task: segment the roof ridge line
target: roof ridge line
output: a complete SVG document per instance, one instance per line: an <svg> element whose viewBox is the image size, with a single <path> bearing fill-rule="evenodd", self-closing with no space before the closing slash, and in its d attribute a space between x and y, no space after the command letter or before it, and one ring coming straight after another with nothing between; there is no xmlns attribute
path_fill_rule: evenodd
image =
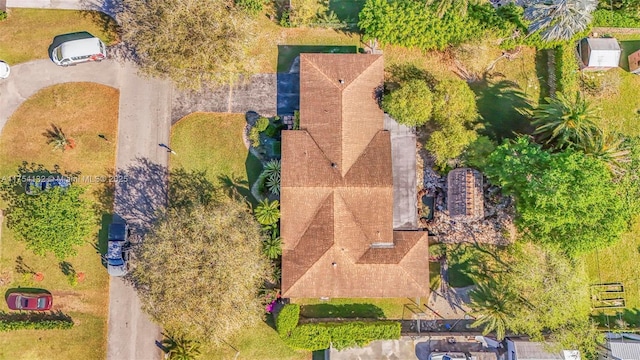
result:
<svg viewBox="0 0 640 360"><path fill-rule="evenodd" d="M351 171L354 167L356 165L357 165L371 144L376 138L380 132L390 132L387 130L381 129L383 130L378 130L364 148L365 149L361 152L356 160L345 174L342 179L346 179ZM374 187L372 188L381 187L388 187L388 185L384 186L368 186L367 184L367 187Z"/></svg>
<svg viewBox="0 0 640 360"><path fill-rule="evenodd" d="M319 205L315 210L313 216L311 216L300 233L300 236L296 238L295 246L292 247L291 251L295 251L298 245L299 245L300 239L304 236L315 219L320 209L324 204L324 203L330 195L331 196L334 191L329 191L329 193L324 197L322 199L319 203ZM334 242L335 244L335 239Z"/></svg>
<svg viewBox="0 0 640 360"><path fill-rule="evenodd" d="M355 216L349 206L347 202L338 191L338 194L343 202L347 210L355 223L366 239L369 243L373 243L369 237L363 227L361 223ZM358 258L355 263L356 265L360 258ZM334 228L335 226L335 220L334 222Z"/></svg>
<svg viewBox="0 0 640 360"><path fill-rule="evenodd" d="M330 165L333 164L332 160L330 159L319 145L314 137L306 129L302 130L306 133L313 142L316 147L327 161ZM340 174L341 179L344 177Z"/></svg>
<svg viewBox="0 0 640 360"><path fill-rule="evenodd" d="M335 87L339 90L340 90L340 93L342 93L342 91L339 86L332 81L314 62L310 61L305 58L305 61L310 64L320 73Z"/></svg>

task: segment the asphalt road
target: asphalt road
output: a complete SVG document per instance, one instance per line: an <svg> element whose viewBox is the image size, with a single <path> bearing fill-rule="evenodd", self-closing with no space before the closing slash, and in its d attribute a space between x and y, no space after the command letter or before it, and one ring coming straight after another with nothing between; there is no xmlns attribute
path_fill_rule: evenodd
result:
<svg viewBox="0 0 640 360"><path fill-rule="evenodd" d="M168 159L167 151L157 145L161 143L168 144L171 121L171 85L163 81L139 77L134 66L109 60L98 63L90 63L64 68L55 65L49 60L38 60L12 66L10 78L0 80L0 130L14 111L19 107L22 102L43 88L57 84L71 82L94 82L120 89L120 96L116 169L119 181L116 185L115 207L116 215L130 222L138 232L144 231L152 220L156 209L166 204L166 170ZM160 328L151 322L142 310L136 291L121 279L112 277L109 290L110 304L108 331L107 360L149 360L160 359L161 352L154 342L161 339Z"/></svg>

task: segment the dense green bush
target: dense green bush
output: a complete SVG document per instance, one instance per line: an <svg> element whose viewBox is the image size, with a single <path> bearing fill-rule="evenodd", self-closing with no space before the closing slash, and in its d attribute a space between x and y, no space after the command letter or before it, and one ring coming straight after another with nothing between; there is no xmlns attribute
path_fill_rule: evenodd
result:
<svg viewBox="0 0 640 360"><path fill-rule="evenodd" d="M396 339L400 338L401 328L400 322L384 321L377 321L375 322L355 322L333 323L310 323L301 325L293 329L288 337L283 337L284 340L291 348L301 350L314 351L326 349L332 346L338 350L356 346L366 346L372 341L379 340Z"/></svg>
<svg viewBox="0 0 640 360"><path fill-rule="evenodd" d="M280 336L286 336L298 325L300 313L300 306L297 304L286 304L281 310L278 314L276 318L276 328Z"/></svg>
<svg viewBox="0 0 640 360"><path fill-rule="evenodd" d="M385 112L392 116L398 123L413 127L424 125L431 117L433 105L433 95L428 85L425 81L414 79L400 85L400 87L385 95L382 101L382 106Z"/></svg>
<svg viewBox="0 0 640 360"><path fill-rule="evenodd" d="M632 13L625 11L614 11L599 9L592 13L593 17L592 25L598 27L617 27L636 28L640 28L640 20L637 16Z"/></svg>
<svg viewBox="0 0 640 360"><path fill-rule="evenodd" d="M73 327L74 323L70 320L65 320L60 319L56 320L0 320L0 332L4 331L23 330L39 330L62 329L69 329Z"/></svg>
<svg viewBox="0 0 640 360"><path fill-rule="evenodd" d="M256 131L262 132L266 130L270 123L268 118L264 117L260 117L256 122L255 127L258 130Z"/></svg>
<svg viewBox="0 0 640 360"><path fill-rule="evenodd" d="M252 127L249 132L249 136L248 137L253 147L257 147L260 146L260 132L257 127Z"/></svg>
<svg viewBox="0 0 640 360"><path fill-rule="evenodd" d="M248 13L252 15L256 15L262 11L265 1L263 0L235 0L235 2L236 6Z"/></svg>
<svg viewBox="0 0 640 360"><path fill-rule="evenodd" d="M0 21L5 20L7 17L7 12L3 11L0 11Z"/></svg>
<svg viewBox="0 0 640 360"><path fill-rule="evenodd" d="M487 4L469 6L468 16L460 16L458 7L463 5L455 4L452 9L444 14L441 18L437 16L435 6L425 6L424 2L409 0L367 0L359 16L359 21L358 25L368 38L375 38L385 44L393 44L426 50L438 49L442 50L451 45L456 45L469 40L484 38L488 30L494 36L505 37L513 33L517 25L511 21L512 13L505 14L495 11L491 5Z"/></svg>
<svg viewBox="0 0 640 360"><path fill-rule="evenodd" d="M579 77L580 75L575 43L558 46L555 50L555 66L557 86L558 91L568 95L575 95L579 90Z"/></svg>

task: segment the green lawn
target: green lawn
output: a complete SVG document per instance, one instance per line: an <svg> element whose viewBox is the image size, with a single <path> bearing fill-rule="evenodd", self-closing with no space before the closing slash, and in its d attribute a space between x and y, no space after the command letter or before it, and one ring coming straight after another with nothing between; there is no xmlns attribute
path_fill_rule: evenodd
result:
<svg viewBox="0 0 640 360"><path fill-rule="evenodd" d="M265 323L260 323L255 327L247 328L235 337L228 341L230 345L225 345L215 348L204 347L201 359L222 360L234 359L236 352L233 348L239 350L238 360L252 360L256 359L265 360L309 360L312 353L304 351L295 351L286 346L274 329Z"/></svg>
<svg viewBox="0 0 640 360"><path fill-rule="evenodd" d="M640 267L637 265L640 264L640 218L638 218L631 229L623 236L622 240L606 249L593 252L584 256L583 258L586 264L589 277L592 284L605 283L620 282L624 285L625 293L626 309L615 310L613 309L602 312L608 315L615 315L619 311L622 315L625 321L635 326L640 326Z"/></svg>
<svg viewBox="0 0 640 360"><path fill-rule="evenodd" d="M261 171L261 165L258 159L249 153L242 140L242 133L246 122L244 114L193 113L182 119L172 127L171 136L171 147L178 154L171 157L170 168L174 169L183 167L187 170L206 171L208 179L217 185L233 184L242 195L249 196L249 184L253 184Z"/></svg>
<svg viewBox="0 0 640 360"><path fill-rule="evenodd" d="M306 317L316 317L320 318L339 317L350 317L377 318L396 319L411 318L411 313L407 306L415 306L416 299L402 298L333 298L328 301L324 301L314 298L298 298L291 301L301 305L301 316Z"/></svg>
<svg viewBox="0 0 640 360"><path fill-rule="evenodd" d="M100 38L108 44L114 43L117 38L115 27L115 22L108 17L98 12L42 9L9 9L8 18L0 23L0 59L5 61L11 65L37 59L45 59L49 57L48 49L56 35L82 31L87 31Z"/></svg>
<svg viewBox="0 0 640 360"><path fill-rule="evenodd" d="M0 359L100 359L105 358L108 303L107 291L109 279L95 246L105 243L105 231L100 231L102 225L108 222L108 214L104 214L101 218L97 217L93 234L86 239L86 244L78 248L78 256L66 260L76 272L85 274L85 280L75 286L71 285L60 267L59 261L50 255L43 257L34 255L22 242L15 240L10 229L3 228L0 244L0 292L5 294L8 289L21 287L46 289L53 294L53 310L62 312L72 317L76 325L71 330L29 330L6 332L0 336ZM114 168L118 104L118 91L101 85L81 83L59 85L42 90L24 103L7 122L0 136L0 175L13 175L21 161L37 162L51 168L56 164L61 165L61 170L80 171L86 175L104 175L107 170ZM54 119L68 135L76 139L76 148L65 152L53 151L42 134ZM87 186L87 196L92 202L105 184L89 183L78 183L74 186ZM31 272L40 272L45 276L41 282L35 282ZM99 133L105 134L111 142L106 142L98 137ZM8 311L5 301L0 304L0 311ZM106 212L111 211L101 206Z"/></svg>

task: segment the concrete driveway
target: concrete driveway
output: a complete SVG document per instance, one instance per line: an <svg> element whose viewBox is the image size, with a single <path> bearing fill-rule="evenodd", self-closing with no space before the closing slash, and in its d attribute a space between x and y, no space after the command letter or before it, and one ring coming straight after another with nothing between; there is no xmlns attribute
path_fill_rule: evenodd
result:
<svg viewBox="0 0 640 360"><path fill-rule="evenodd" d="M171 85L167 82L139 77L134 66L129 63L119 63L109 60L98 63L91 63L65 68L54 65L50 60L38 60L13 66L10 77L0 81L0 130L14 111L19 107L22 102L43 88L57 84L71 82L94 82L120 89L116 171L125 180L116 183L115 206L116 215L133 223L139 229L145 229L152 219L140 217L140 213L153 214L157 208L166 202L166 182L167 152L158 146L159 142L168 144L169 138L171 111ZM160 339L160 328L151 322L146 314L142 312L139 299L135 290L121 279L112 277L109 290L110 302L108 325L107 360L145 360L160 359L161 353L155 342Z"/></svg>

